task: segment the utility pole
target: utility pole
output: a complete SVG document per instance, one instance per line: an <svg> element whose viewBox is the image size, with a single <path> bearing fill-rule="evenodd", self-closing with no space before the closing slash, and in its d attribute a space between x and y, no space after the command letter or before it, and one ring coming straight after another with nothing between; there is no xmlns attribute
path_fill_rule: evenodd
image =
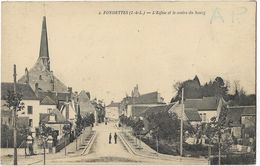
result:
<svg viewBox="0 0 260 166"><path fill-rule="evenodd" d="M16 123L16 109L17 105L15 105L13 111L13 135L14 141L13 139L14 143L14 165L17 165L17 138ZM16 75L17 77L16 70L16 66L14 63L14 71L13 75L14 81L14 100L16 100Z"/></svg>
<svg viewBox="0 0 260 166"><path fill-rule="evenodd" d="M220 130L217 132L219 132L218 145L218 165L221 165L221 146L220 141L221 139Z"/></svg>
<svg viewBox="0 0 260 166"><path fill-rule="evenodd" d="M66 137L66 132L64 136L65 140L65 157L67 155L66 148L66 142L67 144Z"/></svg>
<svg viewBox="0 0 260 166"><path fill-rule="evenodd" d="M184 155L183 154L183 121L184 107L184 88L182 88L182 97L181 101L182 105L181 116L181 123L180 138L180 156Z"/></svg>
<svg viewBox="0 0 260 166"><path fill-rule="evenodd" d="M46 147L46 140L47 139L43 138L44 144L44 166L46 163L46 149L45 151Z"/></svg>
<svg viewBox="0 0 260 166"><path fill-rule="evenodd" d="M208 165L211 165L211 147L212 146L208 145Z"/></svg>

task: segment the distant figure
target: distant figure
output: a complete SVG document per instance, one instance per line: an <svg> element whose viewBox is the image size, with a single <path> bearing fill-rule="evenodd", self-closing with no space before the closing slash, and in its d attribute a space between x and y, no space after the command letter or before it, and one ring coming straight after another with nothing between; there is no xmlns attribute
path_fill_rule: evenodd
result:
<svg viewBox="0 0 260 166"><path fill-rule="evenodd" d="M115 132L114 137L115 144L117 144L117 134Z"/></svg>
<svg viewBox="0 0 260 166"><path fill-rule="evenodd" d="M110 132L109 137L109 144L111 144L111 142L112 136Z"/></svg>

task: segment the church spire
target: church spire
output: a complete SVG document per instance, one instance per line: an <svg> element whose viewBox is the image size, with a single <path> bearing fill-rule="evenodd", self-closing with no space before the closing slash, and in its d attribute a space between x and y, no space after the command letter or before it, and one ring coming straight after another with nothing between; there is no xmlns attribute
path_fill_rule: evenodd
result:
<svg viewBox="0 0 260 166"><path fill-rule="evenodd" d="M41 62L42 60L43 65L45 66L46 70L50 71L50 64L49 57L48 42L47 29L46 22L46 18L45 16L43 17L42 28L41 36L40 49L39 58L38 58Z"/></svg>

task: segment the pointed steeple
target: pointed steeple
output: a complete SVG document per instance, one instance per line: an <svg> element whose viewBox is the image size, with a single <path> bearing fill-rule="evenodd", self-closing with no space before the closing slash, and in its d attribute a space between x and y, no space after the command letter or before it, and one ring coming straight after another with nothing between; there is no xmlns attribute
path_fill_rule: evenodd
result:
<svg viewBox="0 0 260 166"><path fill-rule="evenodd" d="M48 42L47 29L46 22L46 18L44 15L42 25L41 37L40 48L39 56L38 60L42 60L41 61L45 67L46 69L46 70L50 71L50 62L49 57Z"/></svg>
<svg viewBox="0 0 260 166"><path fill-rule="evenodd" d="M193 80L198 82L199 86L200 84L201 86L200 81L197 75L196 74Z"/></svg>

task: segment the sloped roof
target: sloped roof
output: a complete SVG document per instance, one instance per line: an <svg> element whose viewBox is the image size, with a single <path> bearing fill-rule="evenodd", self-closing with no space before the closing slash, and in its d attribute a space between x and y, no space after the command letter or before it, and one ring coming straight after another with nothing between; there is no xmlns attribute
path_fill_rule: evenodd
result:
<svg viewBox="0 0 260 166"><path fill-rule="evenodd" d="M17 93L21 93L23 97L21 98L24 100L38 100L38 99L34 92L30 86L29 84L16 83L16 89ZM14 83L1 83L1 99L3 99L8 95L8 91L13 91L14 87Z"/></svg>
<svg viewBox="0 0 260 166"><path fill-rule="evenodd" d="M33 90L35 90L35 84L38 83L38 86L41 90L46 91L52 91L53 87L53 83L51 82L53 79L54 85L54 91L59 92L63 92L67 91L67 86L56 77L52 72L47 70L46 68L42 63L41 59L38 59L34 66L28 71L29 75L29 83ZM18 80L18 83L26 83L27 78L25 74ZM41 78L40 80L40 76L41 74Z"/></svg>
<svg viewBox="0 0 260 166"><path fill-rule="evenodd" d="M184 111L189 121L201 121L202 120L199 114L197 109L193 108L185 108Z"/></svg>
<svg viewBox="0 0 260 166"><path fill-rule="evenodd" d="M41 100L40 104L43 105L56 105L56 102L49 97L50 96L46 96L42 99L44 100Z"/></svg>
<svg viewBox="0 0 260 166"><path fill-rule="evenodd" d="M40 118L39 119L40 123L47 122L48 121L46 117L50 116L49 115L48 113L41 113L39 114Z"/></svg>
<svg viewBox="0 0 260 166"><path fill-rule="evenodd" d="M89 98L86 92L85 91L81 91L79 95L79 99L80 113L83 117L84 116L89 113L93 113L95 112L95 108L91 103Z"/></svg>
<svg viewBox="0 0 260 166"><path fill-rule="evenodd" d="M230 121L233 126L241 125L241 117L244 116L256 116L256 106L235 106L233 107L228 107L227 117L227 121Z"/></svg>
<svg viewBox="0 0 260 166"><path fill-rule="evenodd" d="M157 106L149 107L145 110L146 111L139 115L145 117L146 117L152 114L155 114L162 111L168 111L169 110L169 106L167 105L160 105L162 106Z"/></svg>
<svg viewBox="0 0 260 166"><path fill-rule="evenodd" d="M201 99L186 99L184 102L185 108L195 108L199 110L199 111L204 110L216 110L218 106L219 102L219 99L216 97L204 97Z"/></svg>
<svg viewBox="0 0 260 166"><path fill-rule="evenodd" d="M66 92L56 92L46 91L48 92L39 91L38 93L38 97L41 101L47 96L52 100L56 102L59 101L66 101L66 100L67 95L69 100L70 96L70 93Z"/></svg>
<svg viewBox="0 0 260 166"><path fill-rule="evenodd" d="M129 103L130 104L153 104L164 103L164 102L160 100L160 96L158 92L152 92L150 93L144 94L139 96L139 97L132 98Z"/></svg>
<svg viewBox="0 0 260 166"><path fill-rule="evenodd" d="M150 107L148 106L133 106L132 109L132 116L136 116L137 117L142 116L145 111Z"/></svg>
<svg viewBox="0 0 260 166"><path fill-rule="evenodd" d="M50 124L58 124L69 123L61 113L58 109L53 109L50 113L46 115L47 114L42 114L40 118L44 118L40 121L42 122ZM50 122L50 120L49 122L50 118L51 115L55 115L55 122Z"/></svg>

